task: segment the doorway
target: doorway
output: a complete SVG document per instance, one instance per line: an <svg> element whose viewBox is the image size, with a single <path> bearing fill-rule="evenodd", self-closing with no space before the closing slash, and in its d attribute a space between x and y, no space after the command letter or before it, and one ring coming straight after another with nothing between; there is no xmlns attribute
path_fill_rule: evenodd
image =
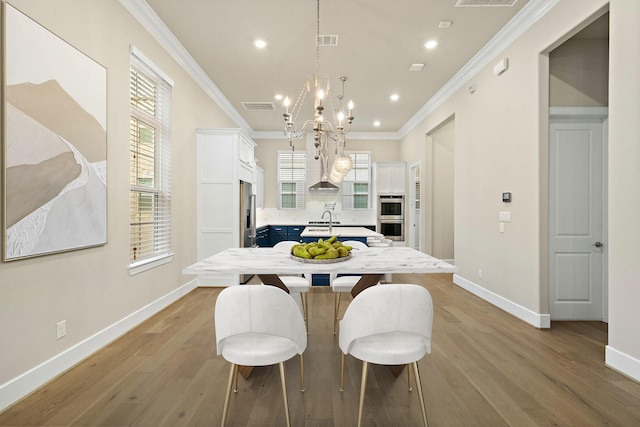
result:
<svg viewBox="0 0 640 427"><path fill-rule="evenodd" d="M606 320L606 206L606 163L607 129L606 109L596 109L589 118L582 115L566 116L562 118L550 117L549 154L549 310L552 320Z"/></svg>
<svg viewBox="0 0 640 427"><path fill-rule="evenodd" d="M420 162L411 164L409 170L410 185L409 192L409 227L408 231L410 247L419 251L421 250L420 233L420 224L421 220L420 209L420 188L421 180L420 175L421 171L420 166Z"/></svg>
<svg viewBox="0 0 640 427"><path fill-rule="evenodd" d="M551 320L594 320L607 321L608 292L607 279L607 195L608 77L608 52L609 14L605 11L601 16L595 17L579 31L549 52L549 107L548 180L548 310Z"/></svg>

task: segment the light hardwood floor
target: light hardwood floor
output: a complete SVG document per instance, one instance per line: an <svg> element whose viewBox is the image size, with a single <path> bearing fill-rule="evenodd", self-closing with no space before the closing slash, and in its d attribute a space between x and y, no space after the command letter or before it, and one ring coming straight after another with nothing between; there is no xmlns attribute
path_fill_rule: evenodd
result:
<svg viewBox="0 0 640 427"><path fill-rule="evenodd" d="M604 350L607 340L607 324L596 322L554 322L550 330L539 330L518 320L452 284L450 274L426 275L393 275L394 283L420 283L432 293L435 309L432 353L421 361L420 365L430 426L640 426L640 385L604 366ZM229 364L215 354L213 308L220 289L203 288L196 290L0 415L0 426L218 426L220 421ZM310 330L308 349L305 354L306 392L299 392L299 360L295 358L286 363L292 426L352 426L356 424L361 364L353 358L347 357L344 393L338 390L340 355L332 328L333 293L328 288L313 288L309 296ZM365 404L365 426L422 426L417 393L407 391L405 374L395 379L385 367L370 367ZM240 379L238 393L232 396L227 426L280 426L285 424L277 367L258 367L247 381ZM343 301L342 312L349 301L349 297Z"/></svg>

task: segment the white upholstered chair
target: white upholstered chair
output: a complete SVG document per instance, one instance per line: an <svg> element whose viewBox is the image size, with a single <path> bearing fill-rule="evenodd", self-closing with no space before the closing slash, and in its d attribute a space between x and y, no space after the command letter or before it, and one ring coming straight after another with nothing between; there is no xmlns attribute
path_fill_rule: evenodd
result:
<svg viewBox="0 0 640 427"><path fill-rule="evenodd" d="M232 364L224 404L221 426L225 425L229 403L232 383L237 381L238 366L264 366L279 363L281 381L287 425L290 426L290 419L285 379L284 362L299 353L301 366L301 388L304 392L304 363L303 354L307 345L307 336L304 322L298 306L290 296L277 287L261 285L244 285L225 288L218 296L215 307L215 326L217 353Z"/></svg>
<svg viewBox="0 0 640 427"><path fill-rule="evenodd" d="M367 288L357 295L347 309L343 318L340 322L339 345L342 352L340 382L340 390L343 391L344 375L344 356L350 354L363 362L358 418L358 426L362 426L362 415L368 363L387 365L413 365L424 424L428 426L424 400L417 362L431 351L431 342L433 315L433 305L430 293L422 286L407 284L388 284Z"/></svg>
<svg viewBox="0 0 640 427"><path fill-rule="evenodd" d="M307 293L309 292L311 285L311 278L308 274L303 276L279 276L280 279L289 290L293 297L299 296L304 319L308 329L308 304ZM284 252L290 252L291 246L301 243L296 241L282 241L274 245L274 249L282 250Z"/></svg>
<svg viewBox="0 0 640 427"><path fill-rule="evenodd" d="M351 292L356 283L360 280L361 276L357 275L338 276L334 273L330 273L330 285L334 294L334 320L333 333L336 334L339 310L342 293ZM343 245L352 246L352 253L356 253L361 250L368 250L369 248L366 244L360 241L350 240L342 242Z"/></svg>

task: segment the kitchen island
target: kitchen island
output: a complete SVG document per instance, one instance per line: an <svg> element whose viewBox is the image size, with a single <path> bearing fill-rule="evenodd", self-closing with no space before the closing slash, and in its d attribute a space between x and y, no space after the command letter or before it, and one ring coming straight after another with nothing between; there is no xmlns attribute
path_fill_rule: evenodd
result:
<svg viewBox="0 0 640 427"><path fill-rule="evenodd" d="M332 236L336 236L341 240L359 240L366 243L367 237L376 237L378 238L383 237L381 234L364 227L335 226L331 228L327 226L307 226L300 235L305 240L309 240L306 238L311 238L311 240L316 240L319 238L328 238Z"/></svg>

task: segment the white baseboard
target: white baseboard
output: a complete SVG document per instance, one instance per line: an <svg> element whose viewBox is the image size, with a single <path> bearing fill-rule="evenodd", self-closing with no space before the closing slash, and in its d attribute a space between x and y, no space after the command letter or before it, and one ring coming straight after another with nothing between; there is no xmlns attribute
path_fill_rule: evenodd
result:
<svg viewBox="0 0 640 427"><path fill-rule="evenodd" d="M53 379L132 329L161 310L168 306L190 292L198 286L195 279L131 314L42 363L1 385L0 386L0 412Z"/></svg>
<svg viewBox="0 0 640 427"><path fill-rule="evenodd" d="M640 382L640 360L626 354L608 345L605 348L605 365L638 382Z"/></svg>
<svg viewBox="0 0 640 427"><path fill-rule="evenodd" d="M453 275L453 283L514 316L538 328L550 328L550 315L536 313L518 304L488 290L458 275Z"/></svg>

